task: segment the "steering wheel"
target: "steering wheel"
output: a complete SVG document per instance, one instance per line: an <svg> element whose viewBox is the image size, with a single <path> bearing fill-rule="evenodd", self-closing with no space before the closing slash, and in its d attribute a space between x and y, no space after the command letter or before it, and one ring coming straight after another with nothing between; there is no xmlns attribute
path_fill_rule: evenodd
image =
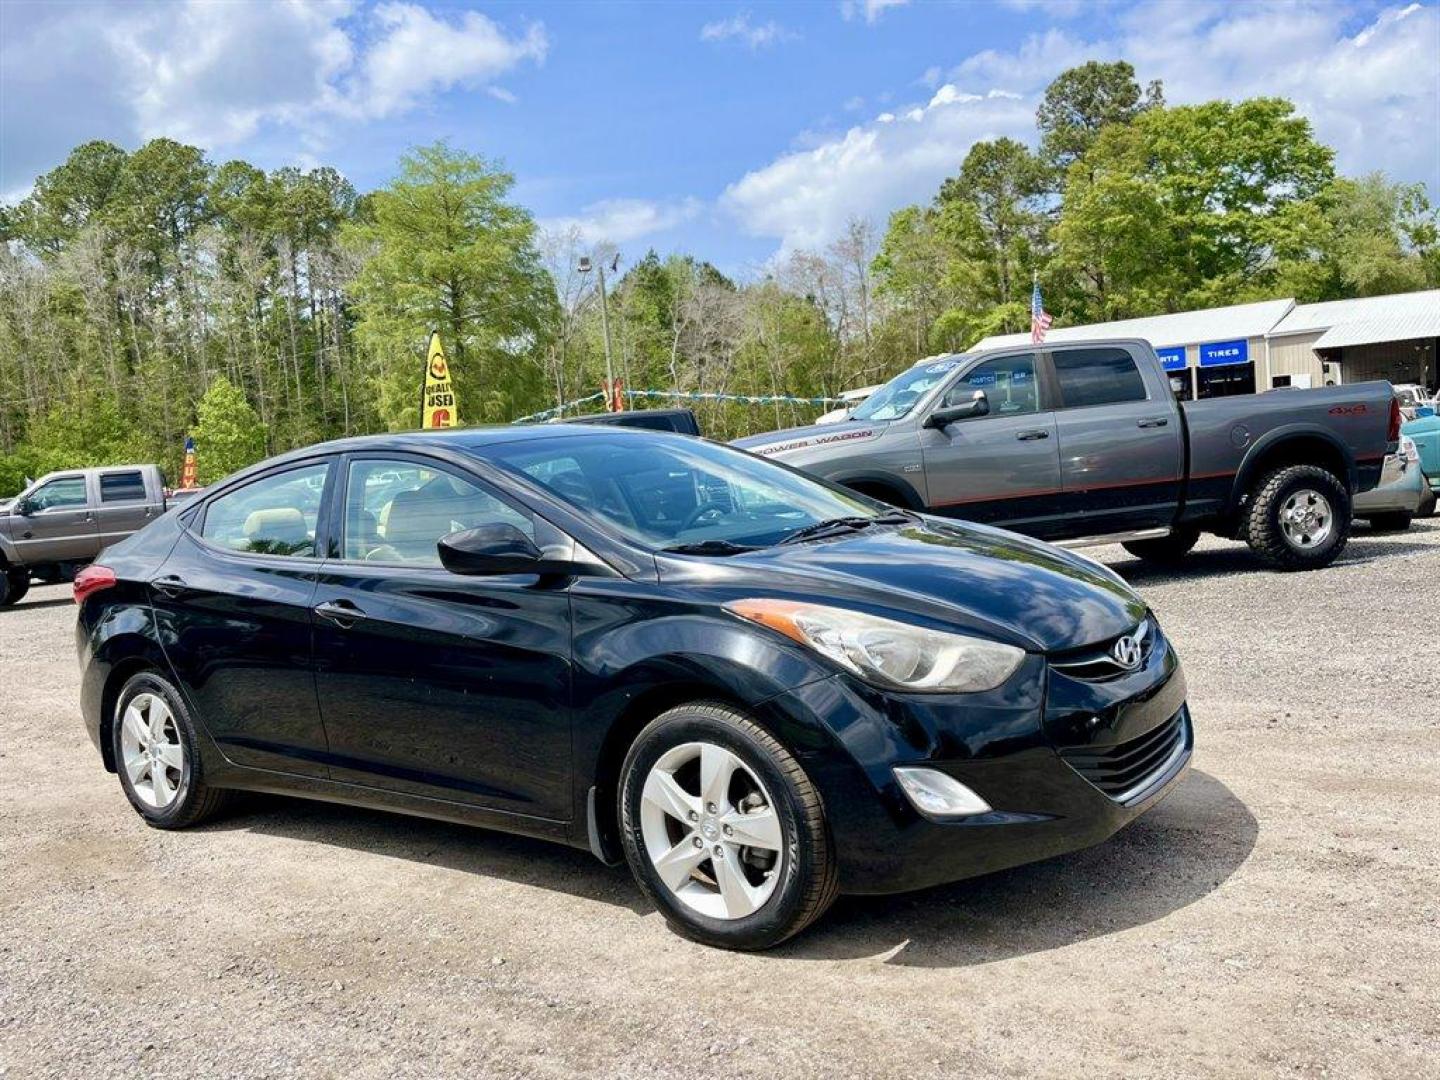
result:
<svg viewBox="0 0 1440 1080"><path fill-rule="evenodd" d="M718 503L710 502L703 502L696 506L687 516L680 526L678 531L682 533L696 525L703 518L711 514L721 517L726 516L729 512Z"/></svg>

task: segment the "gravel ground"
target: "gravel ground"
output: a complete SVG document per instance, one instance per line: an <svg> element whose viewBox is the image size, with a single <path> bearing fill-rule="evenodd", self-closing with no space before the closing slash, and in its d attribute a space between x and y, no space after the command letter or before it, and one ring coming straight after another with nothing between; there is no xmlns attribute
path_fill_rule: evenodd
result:
<svg viewBox="0 0 1440 1080"><path fill-rule="evenodd" d="M1237 545L1207 540L1180 574L1152 572L1111 548L1098 553L1134 582L1157 610L1187 667L1199 742L1194 771L1165 803L1105 846L1038 865L902 898L842 900L816 928L769 955L725 954L671 935L622 870L606 869L581 852L481 831L301 801L253 798L221 823L181 834L146 829L102 767L79 723L68 589L40 588L0 620L0 1075L30 1076L644 1076L1440 1076L1440 698L1436 683L1440 601L1440 521L1391 537L1358 531L1341 563L1319 574L1266 573Z"/></svg>

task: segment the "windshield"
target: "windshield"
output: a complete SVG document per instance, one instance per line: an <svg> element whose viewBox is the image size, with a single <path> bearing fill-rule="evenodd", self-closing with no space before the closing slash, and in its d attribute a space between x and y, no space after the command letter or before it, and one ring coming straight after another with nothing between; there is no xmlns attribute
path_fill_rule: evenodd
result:
<svg viewBox="0 0 1440 1080"><path fill-rule="evenodd" d="M751 547L770 546L804 527L838 518L874 518L886 516L886 511L761 459L698 438L623 431L610 434L545 438L485 448L484 458L542 484L557 498L587 515L597 515L630 539L651 550L711 543Z"/></svg>
<svg viewBox="0 0 1440 1080"><path fill-rule="evenodd" d="M926 362L905 371L880 388L851 413L851 418L859 420L894 420L905 417L922 398L951 376L955 369L969 357L955 356Z"/></svg>

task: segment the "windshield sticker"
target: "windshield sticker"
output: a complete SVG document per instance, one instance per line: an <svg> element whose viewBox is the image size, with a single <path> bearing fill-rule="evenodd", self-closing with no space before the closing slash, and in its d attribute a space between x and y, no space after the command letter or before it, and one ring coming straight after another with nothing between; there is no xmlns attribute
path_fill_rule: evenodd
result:
<svg viewBox="0 0 1440 1080"><path fill-rule="evenodd" d="M928 366L924 369L926 373L943 373L954 369L957 365L957 361L942 361Z"/></svg>

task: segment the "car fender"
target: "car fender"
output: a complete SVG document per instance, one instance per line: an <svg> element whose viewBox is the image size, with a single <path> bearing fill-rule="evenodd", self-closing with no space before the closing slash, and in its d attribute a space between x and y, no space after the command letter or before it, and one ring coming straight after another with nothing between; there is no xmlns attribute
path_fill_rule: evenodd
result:
<svg viewBox="0 0 1440 1080"><path fill-rule="evenodd" d="M128 675L145 668L158 671L170 682L177 685L174 673L156 638L152 612L149 607L127 604L103 607L96 622L86 625L84 607L76 626L77 646L84 660L81 684L82 712L87 719L91 737L101 752L107 769L114 771L115 765L109 732L116 696Z"/></svg>
<svg viewBox="0 0 1440 1080"><path fill-rule="evenodd" d="M1237 508L1253 481L1260 463L1268 453L1283 442L1300 438L1320 440L1330 445L1345 463L1347 487L1353 492L1357 485L1358 476L1353 453L1337 436L1321 427L1310 424L1296 423L1275 428L1258 439L1244 454L1234 480L1226 510Z"/></svg>

